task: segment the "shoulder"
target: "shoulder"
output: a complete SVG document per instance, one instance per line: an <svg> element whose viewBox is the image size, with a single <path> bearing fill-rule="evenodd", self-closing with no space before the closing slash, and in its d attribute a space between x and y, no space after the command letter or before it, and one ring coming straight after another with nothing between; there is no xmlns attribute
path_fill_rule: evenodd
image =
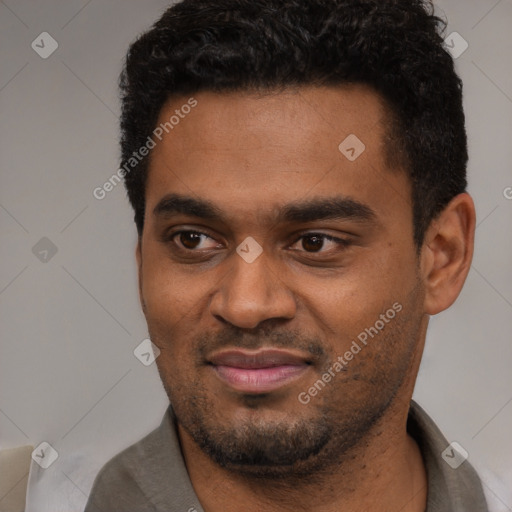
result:
<svg viewBox="0 0 512 512"><path fill-rule="evenodd" d="M146 460L151 454L154 439L157 434L156 430L138 442L132 445L115 456L103 466L95 478L86 508L84 512L124 512L136 510L140 512L152 512L156 509L151 505L140 478L140 473L144 471L142 461Z"/></svg>
<svg viewBox="0 0 512 512"><path fill-rule="evenodd" d="M160 426L136 443L130 446L115 456L103 466L95 478L87 506L84 512L120 512L137 510L137 512L152 512L156 510L153 504L153 496L158 493L164 479L169 470L168 465L174 463L177 455L176 446L177 442L169 420L169 416L167 412Z"/></svg>
<svg viewBox="0 0 512 512"><path fill-rule="evenodd" d="M182 454L174 415L170 405L159 427L138 442L130 446L106 463L96 477L85 512L159 512L182 511L200 507L188 474Z"/></svg>
<svg viewBox="0 0 512 512"><path fill-rule="evenodd" d="M412 400L408 420L408 431L418 444L424 461L428 480L428 511L447 510L458 512L484 512L488 510L480 478L467 459L468 453L457 443L449 443L430 416L416 403Z"/></svg>

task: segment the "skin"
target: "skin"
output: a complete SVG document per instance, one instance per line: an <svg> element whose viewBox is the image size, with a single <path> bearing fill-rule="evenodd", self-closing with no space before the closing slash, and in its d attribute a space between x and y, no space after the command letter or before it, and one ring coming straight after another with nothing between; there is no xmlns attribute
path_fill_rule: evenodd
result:
<svg viewBox="0 0 512 512"><path fill-rule="evenodd" d="M246 512L302 510L329 511L424 511L427 500L426 475L419 448L406 431L407 414L423 350L429 316L448 308L460 293L471 264L475 218L473 202L468 194L457 195L430 226L419 254L413 242L411 187L405 171L386 167L385 110L379 96L367 87L357 86L332 88L305 87L264 95L252 93L198 93L198 105L152 150L146 193L145 223L137 249L141 301L152 340L162 350L156 364L178 419L178 432L189 475L202 506L208 512L238 510L241 502ZM280 347L309 358L310 366L299 378L274 391L254 396L235 390L221 380L206 359L218 349ZM310 200L326 200L341 196L363 205L372 212L371 218L345 217L332 219L284 220L277 215L285 205ZM366 328L396 303L403 308L306 406L298 400L299 393L307 391ZM171 193L212 203L223 216L220 220L157 208ZM352 163L337 148L349 134L355 134L365 143L366 150ZM264 251L252 264L242 259L235 249L249 236L257 241ZM250 452L259 446L265 455L261 464L235 463L232 454ZM173 98L161 109L160 124L189 98ZM346 244L311 237L314 233L345 240ZM204 233L200 236L175 234L186 230ZM209 450L216 442L217 452Z"/></svg>

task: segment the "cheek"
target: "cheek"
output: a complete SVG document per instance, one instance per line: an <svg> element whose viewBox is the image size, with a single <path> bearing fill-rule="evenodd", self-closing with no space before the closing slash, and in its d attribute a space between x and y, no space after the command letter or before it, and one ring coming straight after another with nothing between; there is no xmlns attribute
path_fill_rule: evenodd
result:
<svg viewBox="0 0 512 512"><path fill-rule="evenodd" d="M385 251L372 250L372 254L355 260L352 265L339 275L320 280L311 279L302 286L299 295L304 308L315 317L317 325L323 325L327 336L336 335L337 351L344 350L348 340L351 340L361 332L375 324L384 313L396 303L403 305L410 300L409 295L418 282L415 257L405 254L405 250Z"/></svg>
<svg viewBox="0 0 512 512"><path fill-rule="evenodd" d="M189 321L207 293L207 284L204 279L199 278L191 272L183 272L165 256L164 251L151 250L149 247L143 258L141 290L146 309L145 313L148 324L162 324L170 328Z"/></svg>
<svg viewBox="0 0 512 512"><path fill-rule="evenodd" d="M195 368L197 353L194 349L194 341L197 337L201 325L204 325L204 313L208 308L214 277L207 272L199 272L196 268L185 269L171 262L167 256L156 250L151 253L149 243L143 259L142 276L142 294L145 305L145 315L151 340L162 350L157 362L167 382L175 378L178 382L184 374Z"/></svg>

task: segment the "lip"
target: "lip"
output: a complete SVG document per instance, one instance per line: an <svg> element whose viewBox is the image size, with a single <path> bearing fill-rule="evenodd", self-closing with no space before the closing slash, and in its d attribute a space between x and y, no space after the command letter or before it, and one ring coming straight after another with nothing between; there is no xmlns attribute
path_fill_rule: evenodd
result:
<svg viewBox="0 0 512 512"><path fill-rule="evenodd" d="M218 377L232 388L241 392L255 394L267 393L287 385L301 377L308 369L311 363L304 355L288 351L272 349L265 349L256 351L230 350L219 352L210 357L209 361Z"/></svg>

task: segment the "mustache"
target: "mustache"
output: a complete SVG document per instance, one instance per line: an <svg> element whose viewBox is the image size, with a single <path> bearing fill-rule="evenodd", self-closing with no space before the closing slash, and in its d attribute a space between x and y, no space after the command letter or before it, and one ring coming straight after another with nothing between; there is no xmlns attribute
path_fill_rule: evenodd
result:
<svg viewBox="0 0 512 512"><path fill-rule="evenodd" d="M225 328L221 331L214 333L205 333L198 337L196 343L197 343L199 359L203 362L208 359L208 355L215 351L226 349L239 348L253 350L268 347L299 350L309 354L313 360L321 361L327 359L327 354L324 348L324 344L320 338L316 336L311 336L304 332L299 330L288 330L286 331L268 328L257 328L249 330L231 326Z"/></svg>

